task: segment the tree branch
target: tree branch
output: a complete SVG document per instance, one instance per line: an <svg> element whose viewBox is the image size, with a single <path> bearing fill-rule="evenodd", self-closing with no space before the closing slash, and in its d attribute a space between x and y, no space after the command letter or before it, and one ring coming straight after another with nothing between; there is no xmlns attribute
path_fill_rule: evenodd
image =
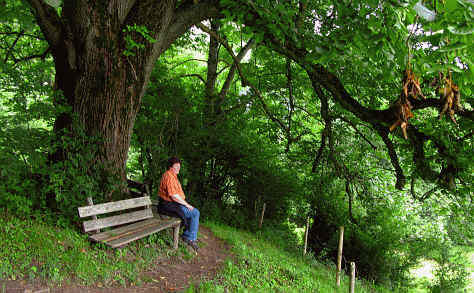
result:
<svg viewBox="0 0 474 293"><path fill-rule="evenodd" d="M170 47L175 40L191 28L191 26L203 20L219 16L220 11L218 10L219 0L201 0L197 3L195 1L187 0L185 1L167 1L136 1L134 6L130 10L122 24L122 28L128 25L145 26L156 41L152 43L145 39L139 34L134 34L136 41L143 43L146 47L135 54L131 59L132 63L137 70L138 77L140 81L137 91L139 97L143 96L153 68L159 56Z"/></svg>
<svg viewBox="0 0 474 293"><path fill-rule="evenodd" d="M320 85L330 92L334 101L363 121L368 123L378 131L385 143L396 171L397 181L397 188L402 188L405 183L405 179L392 143L388 138L388 129L399 117L394 105L384 110L371 109L362 105L347 92L339 78L322 65L313 63L314 57L302 44L304 39L302 34L297 32L291 35L282 27L283 35L275 36L269 27L275 24L270 23L270 18L264 18L252 0L240 0L238 5L244 7L248 15L245 20L245 25L258 27L259 31L264 31L263 42L270 48L284 56L289 57L301 66L307 73L317 93L316 85ZM423 179L432 181L437 177L436 172L431 169L425 159L423 149L424 142L429 139L433 141L438 150L438 154L445 160L446 166L439 175L451 177L458 173L460 164L456 163L456 158L447 153L447 148L442 141L433 139L417 131L411 124L408 129L413 131L412 135L411 144L414 148L413 161L422 174ZM439 107L439 99L428 99L424 101L415 101L414 106L417 109L428 107ZM457 114L468 119L473 119L474 111L464 111L457 112ZM453 180L449 179L452 187Z"/></svg>
<svg viewBox="0 0 474 293"><path fill-rule="evenodd" d="M187 74L183 75L180 75L176 77L196 77L200 79L205 85L206 83L206 81L201 75L197 74Z"/></svg>
<svg viewBox="0 0 474 293"><path fill-rule="evenodd" d="M121 0L111 0L108 6L109 10L112 10L112 8L114 8L113 10L116 11L118 15L118 19L120 23L123 23L129 13L137 1L135 0L125 0L127 1Z"/></svg>
<svg viewBox="0 0 474 293"><path fill-rule="evenodd" d="M22 32L0 32L0 35L20 35L22 36L34 38L38 40L44 41L45 39L39 36L31 34L25 33L23 32L25 31L20 31Z"/></svg>
<svg viewBox="0 0 474 293"><path fill-rule="evenodd" d="M286 73L288 92L289 105L288 114L288 128L287 135L290 139L291 137L291 129L292 117L294 110L294 101L293 92L292 79L291 64L291 60L288 58L286 58ZM288 139L287 140L286 153L288 153L292 140Z"/></svg>
<svg viewBox="0 0 474 293"><path fill-rule="evenodd" d="M208 28L204 24L198 23L200 24L195 25L207 33L212 37L216 38L227 50L231 56L238 71L242 81L242 86L249 86L253 91L261 103L264 111L267 116L274 122L278 123L282 129L286 131L286 127L284 123L280 120L274 116L268 108L259 90L249 82L243 73L240 67L239 62L232 49L226 40L221 37Z"/></svg>
<svg viewBox="0 0 474 293"><path fill-rule="evenodd" d="M8 50L5 57L4 63L6 63L13 49L20 38L22 34L25 31L23 31L19 34L18 34L15 40Z"/></svg>
<svg viewBox="0 0 474 293"><path fill-rule="evenodd" d="M233 79L235 75L236 67L237 67L235 63L237 61L234 61L230 70L223 85L219 94L219 98L221 103L227 94ZM256 43L254 39L252 37L247 43L241 50L237 56L236 55L236 60L240 63L241 61L246 55L250 49L252 49Z"/></svg>
<svg viewBox="0 0 474 293"><path fill-rule="evenodd" d="M309 116L320 122L322 122L321 118L319 117L315 114L311 113L306 109L302 107L295 104L295 108L300 110L307 114Z"/></svg>
<svg viewBox="0 0 474 293"><path fill-rule="evenodd" d="M61 22L57 13L55 9L45 3L41 0L25 0L30 4L33 13L45 37L48 42L52 47L56 47L60 39L62 28Z"/></svg>
<svg viewBox="0 0 474 293"><path fill-rule="evenodd" d="M316 156L313 162L312 167L312 173L315 173L320 161L324 149L326 144L326 140L328 131L329 131L327 126L329 125L325 124L325 127L322 133L321 138L321 143Z"/></svg>
<svg viewBox="0 0 474 293"><path fill-rule="evenodd" d="M247 105L251 102L253 101L253 97L256 95L250 95L250 99L249 99L238 104L233 106L230 108L224 111L225 113L226 114L227 114L234 111Z"/></svg>
<svg viewBox="0 0 474 293"><path fill-rule="evenodd" d="M192 58L187 60L186 60L178 63L172 66L171 70L175 69L175 68L184 64L188 62L194 61L205 62L203 63L207 62L206 60L194 58Z"/></svg>
<svg viewBox="0 0 474 293"><path fill-rule="evenodd" d="M422 202L427 199L438 189L437 186L436 186L431 189L427 191L420 197L417 196L414 189L415 177L416 176L413 176L411 182L411 188L410 188L413 199L418 201L422 201Z"/></svg>
<svg viewBox="0 0 474 293"><path fill-rule="evenodd" d="M396 151L392 142L388 136L388 131L386 128L378 127L376 129L386 146L392 165L395 169L396 177L397 181L396 182L395 187L400 190L404 190L403 189L406 183L406 178L400 165Z"/></svg>
<svg viewBox="0 0 474 293"><path fill-rule="evenodd" d="M175 10L175 12L163 40L163 45L160 49L160 53L167 49L175 40L194 25L199 23L205 19L221 17L219 6L219 0L201 0L196 3L194 1L188 0L179 5Z"/></svg>
<svg viewBox="0 0 474 293"><path fill-rule="evenodd" d="M426 161L427 161L425 156L424 145L425 141L429 139L426 135L419 131L412 125L408 129L408 136L413 146L413 161L415 164L417 173L425 180L431 181L435 181L438 176L437 172L433 171Z"/></svg>
<svg viewBox="0 0 474 293"><path fill-rule="evenodd" d="M219 42L214 38L210 38L209 45L207 64L206 92L209 99L209 103L212 103L214 101L211 101L216 87L217 75L217 68L219 56ZM216 35L220 27L220 24L218 20L213 19L210 21L211 25L211 29Z"/></svg>
<svg viewBox="0 0 474 293"><path fill-rule="evenodd" d="M50 53L51 49L51 47L49 47L41 54L36 54L21 58L14 58L14 64L16 64L20 62L26 61L34 59L39 58L43 60L44 60L49 53Z"/></svg>
<svg viewBox="0 0 474 293"><path fill-rule="evenodd" d="M371 146L373 150L376 150L378 148L369 140L361 133L353 122L341 116L337 116L333 118L335 118L339 119L349 124L359 135L360 136Z"/></svg>

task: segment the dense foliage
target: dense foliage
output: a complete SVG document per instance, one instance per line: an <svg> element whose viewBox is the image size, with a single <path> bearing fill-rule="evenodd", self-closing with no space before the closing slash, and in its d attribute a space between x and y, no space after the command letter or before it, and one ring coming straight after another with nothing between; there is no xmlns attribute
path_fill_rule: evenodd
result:
<svg viewBox="0 0 474 293"><path fill-rule="evenodd" d="M52 40L54 34L47 24L56 25L56 15L76 44L77 62L82 63L82 31L68 31L79 21L68 13L74 9L58 1L33 1L0 1L0 117L3 127L0 131L0 203L8 214L24 217L45 213L60 224L75 222L76 209L90 195L97 202L115 197L124 198L124 176L149 184L154 195L167 158L173 155L183 159L183 168L180 177L190 202L200 208L201 216L252 230L256 229L262 207L265 202L265 221L286 222L301 226L311 217L310 248L317 257L335 259L339 226L346 226L345 262L355 261L361 276L392 287L410 285L409 270L423 258L438 262L437 283L431 284L432 290L461 288L465 278L462 261L450 254L459 245L472 246L474 240L473 171L473 38L474 9L472 1L176 1L175 14L195 11L198 19L189 18L191 29L178 35L171 29L165 32L139 9L130 14L135 23L123 23L117 32L123 39L93 48L117 61L116 73L95 79L91 69L103 74L103 68L83 66L92 72L66 69L60 53L63 46ZM159 54L152 50L162 41ZM103 53L112 48L117 55ZM64 50L70 53L67 41Z"/></svg>

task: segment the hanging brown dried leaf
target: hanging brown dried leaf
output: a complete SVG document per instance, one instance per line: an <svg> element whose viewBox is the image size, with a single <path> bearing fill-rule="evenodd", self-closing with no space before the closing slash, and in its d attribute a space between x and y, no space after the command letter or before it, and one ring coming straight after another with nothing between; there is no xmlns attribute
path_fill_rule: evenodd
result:
<svg viewBox="0 0 474 293"><path fill-rule="evenodd" d="M419 95L423 98L425 98L421 90L420 84L418 79L414 74L410 68L408 67L405 71L404 75L403 84L403 92L404 96L408 98L410 96L415 99L417 99Z"/></svg>
<svg viewBox="0 0 474 293"><path fill-rule="evenodd" d="M438 88L438 93L442 102L442 105L440 111L439 119L443 118L443 114L448 113L452 121L457 124L454 114L457 111L461 111L462 109L460 102L460 94L459 87L452 82L451 76L444 79L443 85Z"/></svg>
<svg viewBox="0 0 474 293"><path fill-rule="evenodd" d="M404 138L406 139L408 138L407 133L408 120L414 116L411 110L412 106L409 100L409 97L416 99L420 96L423 98L425 98L423 94L418 80L408 65L408 66L404 73L404 77L402 83L402 90L401 94L399 98L392 107L392 111L394 115L397 119L390 127L390 131L392 131L399 126L401 127Z"/></svg>
<svg viewBox="0 0 474 293"><path fill-rule="evenodd" d="M404 138L407 139L407 133L408 119L409 119L415 116L414 115L411 111L412 107L408 99L404 98L401 96L397 101L392 108L395 115L396 115L397 119L390 127L390 131L393 131L396 127L400 126L401 127Z"/></svg>

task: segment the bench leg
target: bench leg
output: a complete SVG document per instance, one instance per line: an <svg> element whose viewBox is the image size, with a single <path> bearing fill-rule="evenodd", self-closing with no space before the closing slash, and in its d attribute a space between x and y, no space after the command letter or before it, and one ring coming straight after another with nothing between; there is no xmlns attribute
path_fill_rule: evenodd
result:
<svg viewBox="0 0 474 293"><path fill-rule="evenodd" d="M174 227L174 245L173 247L175 250L178 249L179 236L180 224L178 224L178 225Z"/></svg>

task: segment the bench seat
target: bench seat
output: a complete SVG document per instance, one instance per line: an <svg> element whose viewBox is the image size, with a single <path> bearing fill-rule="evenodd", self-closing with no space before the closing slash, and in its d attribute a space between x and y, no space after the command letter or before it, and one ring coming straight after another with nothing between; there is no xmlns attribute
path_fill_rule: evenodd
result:
<svg viewBox="0 0 474 293"><path fill-rule="evenodd" d="M168 228L174 228L174 249L178 248L180 219L168 219L164 220L154 216L151 207L152 203L149 196L142 197L94 205L91 198L88 198L89 205L78 209L80 217L92 217L92 219L83 222L84 232L94 233L88 236L92 241L103 243L113 248L117 248L125 245L131 242ZM108 214L117 212L121 214L106 217L98 218L97 215ZM134 209L141 208L143 209L123 213L125 210ZM108 230L101 232L100 229L108 228Z"/></svg>
<svg viewBox="0 0 474 293"><path fill-rule="evenodd" d="M113 248L116 248L124 245L152 234L168 228L179 226L181 220L177 219L167 220L165 221L157 218L149 219L124 226L111 230L95 234L90 235L90 239L96 242L101 242Z"/></svg>

